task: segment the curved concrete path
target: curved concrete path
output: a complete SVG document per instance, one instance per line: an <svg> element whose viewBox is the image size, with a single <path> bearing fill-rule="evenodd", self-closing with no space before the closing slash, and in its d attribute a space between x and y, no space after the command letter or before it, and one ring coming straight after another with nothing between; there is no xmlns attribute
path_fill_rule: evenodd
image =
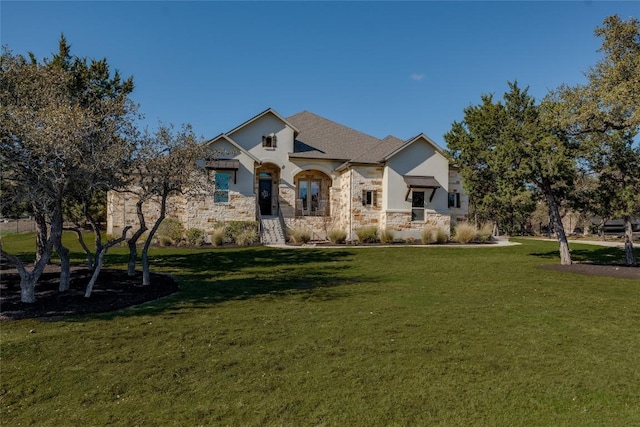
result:
<svg viewBox="0 0 640 427"><path fill-rule="evenodd" d="M332 245L323 244L317 245L314 243L300 245L274 244L264 245L269 247L287 249L291 249L328 248L339 248L343 249L347 248L352 249L368 248L413 247L425 247L433 248L437 247L444 248L490 248L520 245L521 243L514 242L504 239L496 239L493 244L442 244L420 245L405 245L401 244L385 245L360 245L354 244Z"/></svg>

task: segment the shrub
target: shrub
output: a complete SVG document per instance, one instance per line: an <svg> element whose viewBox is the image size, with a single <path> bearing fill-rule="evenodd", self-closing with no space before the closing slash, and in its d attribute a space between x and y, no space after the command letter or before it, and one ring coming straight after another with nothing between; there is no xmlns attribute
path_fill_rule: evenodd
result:
<svg viewBox="0 0 640 427"><path fill-rule="evenodd" d="M174 244L174 241L171 239L167 237L163 236L159 236L158 239L158 244L161 246L170 246Z"/></svg>
<svg viewBox="0 0 640 427"><path fill-rule="evenodd" d="M204 230L197 228L191 228L186 231L185 237L188 244L194 246L201 246L204 244L204 240L205 234Z"/></svg>
<svg viewBox="0 0 640 427"><path fill-rule="evenodd" d="M421 234L422 244L432 244L434 243L443 244L447 242L449 238L447 231L442 227L437 226L433 225L428 225L422 230Z"/></svg>
<svg viewBox="0 0 640 427"><path fill-rule="evenodd" d="M258 242L258 234L256 230L252 228L248 228L241 231L235 236L235 240L236 244L241 246L250 245Z"/></svg>
<svg viewBox="0 0 640 427"><path fill-rule="evenodd" d="M356 235L358 236L358 240L363 243L374 243L378 241L378 228L374 226L364 226L366 227L361 227L356 230Z"/></svg>
<svg viewBox="0 0 640 427"><path fill-rule="evenodd" d="M493 225L490 223L484 223L481 227L478 232L478 239L483 242L490 241L493 235Z"/></svg>
<svg viewBox="0 0 640 427"><path fill-rule="evenodd" d="M332 229L329 233L329 239L332 243L337 244L341 244L345 243L347 235L348 234L344 231L340 229Z"/></svg>
<svg viewBox="0 0 640 427"><path fill-rule="evenodd" d="M220 227L222 228L217 228L213 230L214 231L210 234L211 238L211 241L214 246L221 246L224 244L226 231L224 227Z"/></svg>
<svg viewBox="0 0 640 427"><path fill-rule="evenodd" d="M308 243L311 239L311 235L309 231L300 227L295 227L289 231L289 236L294 242L295 243L299 244L304 243Z"/></svg>
<svg viewBox="0 0 640 427"><path fill-rule="evenodd" d="M161 245L177 245L182 241L184 232L184 228L181 222L174 218L168 217L163 220L158 229L156 233L157 238Z"/></svg>
<svg viewBox="0 0 640 427"><path fill-rule="evenodd" d="M437 228L431 225L426 225L421 231L421 236L422 244L426 245L431 244L436 242L436 234Z"/></svg>
<svg viewBox="0 0 640 427"><path fill-rule="evenodd" d="M393 242L394 240L394 236L393 231L388 229L385 229L380 232L380 241L385 244L388 244Z"/></svg>
<svg viewBox="0 0 640 427"><path fill-rule="evenodd" d="M225 224L225 240L231 242L238 244L238 237L242 235L245 231L250 230L257 234L257 223L254 221L230 221Z"/></svg>
<svg viewBox="0 0 640 427"><path fill-rule="evenodd" d="M455 226L454 231L454 235L453 239L457 242L462 243L468 243L472 241L477 238L478 234L478 230L473 224L467 223L460 223Z"/></svg>
<svg viewBox="0 0 640 427"><path fill-rule="evenodd" d="M437 227L435 234L435 237L436 243L441 244L447 243L448 239L449 241L449 236L446 230L442 227Z"/></svg>

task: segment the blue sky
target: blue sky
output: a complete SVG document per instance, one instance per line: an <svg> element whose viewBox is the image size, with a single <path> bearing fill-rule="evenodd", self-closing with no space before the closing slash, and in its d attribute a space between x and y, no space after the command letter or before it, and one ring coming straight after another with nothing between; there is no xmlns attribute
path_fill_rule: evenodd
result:
<svg viewBox="0 0 640 427"><path fill-rule="evenodd" d="M462 120L464 107L479 103L482 93L494 93L501 98L509 81L516 80L538 99L561 84L585 83L584 72L598 60L600 42L592 33L607 15L618 14L623 18L640 17L640 1L500 2L366 2L223 2L201 1L184 2L122 1L100 2L16 2L0 1L1 41L15 53L33 52L40 59L55 53L60 33L65 33L75 55L106 59L125 76L134 75L136 88L132 96L145 116L144 124L153 127L159 123L192 123L196 134L209 138L229 130L271 106L285 117L305 109L381 139L390 134L405 139L423 132L445 148L444 136L453 121Z"/></svg>

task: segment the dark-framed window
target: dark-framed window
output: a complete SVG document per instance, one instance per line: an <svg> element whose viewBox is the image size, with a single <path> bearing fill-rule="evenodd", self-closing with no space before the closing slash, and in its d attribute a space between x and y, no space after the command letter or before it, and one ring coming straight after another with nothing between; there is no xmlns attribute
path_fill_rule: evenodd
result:
<svg viewBox="0 0 640 427"><path fill-rule="evenodd" d="M302 203L302 209L305 211L317 211L319 208L319 203L321 199L321 193L322 181L319 179L300 179L298 182L298 199L300 199Z"/></svg>
<svg viewBox="0 0 640 427"><path fill-rule="evenodd" d="M270 134L262 137L262 146L268 148L275 148L277 145L277 136L274 134Z"/></svg>
<svg viewBox="0 0 640 427"><path fill-rule="evenodd" d="M377 191L375 190L362 190L362 205L365 206L376 206L378 205L377 200Z"/></svg>
<svg viewBox="0 0 640 427"><path fill-rule="evenodd" d="M449 193L448 196L448 207L450 208L454 207L455 208L460 208L461 206L461 202L460 193Z"/></svg>
<svg viewBox="0 0 640 427"><path fill-rule="evenodd" d="M424 221L425 217L425 191L412 191L412 221Z"/></svg>
<svg viewBox="0 0 640 427"><path fill-rule="evenodd" d="M229 187L230 173L228 172L216 171L214 181L214 203L225 203L229 202Z"/></svg>

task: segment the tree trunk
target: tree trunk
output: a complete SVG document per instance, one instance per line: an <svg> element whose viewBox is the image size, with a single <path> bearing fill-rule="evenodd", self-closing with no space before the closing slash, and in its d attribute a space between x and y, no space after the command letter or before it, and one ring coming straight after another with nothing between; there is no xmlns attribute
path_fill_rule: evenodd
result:
<svg viewBox="0 0 640 427"><path fill-rule="evenodd" d="M607 221L607 219L602 217L598 225L598 230L599 240L601 241L605 241L605 225Z"/></svg>
<svg viewBox="0 0 640 427"><path fill-rule="evenodd" d="M631 218L632 217L626 216L624 217L625 233L625 263L628 265L633 266L637 265L636 260L634 255L633 240L633 230Z"/></svg>
<svg viewBox="0 0 640 427"><path fill-rule="evenodd" d="M572 261L568 241L563 226L558 204L552 191L550 185L547 185L545 189L545 194L549 207L551 219L557 239L559 243L559 251L562 265L571 265Z"/></svg>
<svg viewBox="0 0 640 427"><path fill-rule="evenodd" d="M68 248L64 247L61 241L56 242L56 251L60 258L61 267L59 283L59 292L68 292L70 285L70 265L69 252Z"/></svg>
<svg viewBox="0 0 640 427"><path fill-rule="evenodd" d="M35 262L37 263L44 254L46 250L46 246L49 239L47 225L45 216L34 207L34 217L36 232L36 251Z"/></svg>
<svg viewBox="0 0 640 427"><path fill-rule="evenodd" d="M40 259L36 262L32 271L27 271L21 260L16 256L8 254L3 250L0 241L0 253L16 266L21 278L20 286L21 290L21 301L24 303L34 303L36 299L35 296L35 289L37 282L45 267L48 263L50 258L52 247L51 241L48 241L45 246L45 250Z"/></svg>
<svg viewBox="0 0 640 427"><path fill-rule="evenodd" d="M147 229L142 207L144 201L143 199L136 202L136 209L139 222L140 226L138 229L127 242L129 249L128 272L128 276L133 277L135 274L137 254L137 242L142 235Z"/></svg>
<svg viewBox="0 0 640 427"><path fill-rule="evenodd" d="M98 277L100 272L103 265L104 257L107 252L109 248L125 240L127 231L132 227L130 226L124 228L122 235L120 238L108 242L103 246L101 246L100 251L97 253L95 267L91 278L86 288L84 297L87 298L91 297L92 290Z"/></svg>
<svg viewBox="0 0 640 427"><path fill-rule="evenodd" d="M148 251L153 238L162 221L164 220L166 213L166 202L168 195L168 191L165 191L161 198L161 204L160 213L158 218L154 224L145 241L142 252L143 283L143 286L147 286L150 285L150 275L148 257Z"/></svg>

